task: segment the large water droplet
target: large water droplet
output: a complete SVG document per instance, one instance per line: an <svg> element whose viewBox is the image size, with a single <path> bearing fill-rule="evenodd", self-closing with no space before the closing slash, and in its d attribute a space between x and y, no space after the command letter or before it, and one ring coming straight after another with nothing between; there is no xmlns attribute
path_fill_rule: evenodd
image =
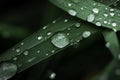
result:
<svg viewBox="0 0 120 80"><path fill-rule="evenodd" d="M76 16L77 12L74 10L69 10L68 13L72 16Z"/></svg>
<svg viewBox="0 0 120 80"><path fill-rule="evenodd" d="M12 77L16 74L17 70L17 66L15 64L7 62L4 62L0 64L0 80L6 80Z"/></svg>
<svg viewBox="0 0 120 80"><path fill-rule="evenodd" d="M51 39L51 43L52 41L53 45L59 48L63 48L69 44L70 43L69 40L68 36L66 34L62 33L59 33L55 34Z"/></svg>
<svg viewBox="0 0 120 80"><path fill-rule="evenodd" d="M89 22L93 22L95 18L94 14L91 14L87 16L87 21Z"/></svg>

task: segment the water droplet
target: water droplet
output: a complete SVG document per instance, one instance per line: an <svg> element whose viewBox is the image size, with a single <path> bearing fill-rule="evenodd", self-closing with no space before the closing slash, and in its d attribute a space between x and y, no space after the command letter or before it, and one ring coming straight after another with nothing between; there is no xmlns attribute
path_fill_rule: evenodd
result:
<svg viewBox="0 0 120 80"><path fill-rule="evenodd" d="M85 8L81 7L81 11L82 10Z"/></svg>
<svg viewBox="0 0 120 80"><path fill-rule="evenodd" d="M19 53L20 51L19 47L18 49L17 47L16 52Z"/></svg>
<svg viewBox="0 0 120 80"><path fill-rule="evenodd" d="M97 14L98 12L99 14L99 9L97 8L93 8L93 10L92 11Z"/></svg>
<svg viewBox="0 0 120 80"><path fill-rule="evenodd" d="M70 42L69 43L69 39L67 35L63 33L59 33L55 34L51 39L51 43L52 41L53 45L59 48L63 48L67 46Z"/></svg>
<svg viewBox="0 0 120 80"><path fill-rule="evenodd" d="M7 62L4 62L0 64L0 80L7 80L15 75L17 71L17 66L15 64Z"/></svg>
<svg viewBox="0 0 120 80"><path fill-rule="evenodd" d="M54 51L56 50L52 50L52 53L56 52Z"/></svg>
<svg viewBox="0 0 120 80"><path fill-rule="evenodd" d="M38 40L41 40L43 37L42 36L38 36Z"/></svg>
<svg viewBox="0 0 120 80"><path fill-rule="evenodd" d="M40 53L39 49L37 52L38 53Z"/></svg>
<svg viewBox="0 0 120 80"><path fill-rule="evenodd" d="M114 11L114 9L110 9L110 11Z"/></svg>
<svg viewBox="0 0 120 80"><path fill-rule="evenodd" d="M17 59L17 57L15 57L12 59L16 61Z"/></svg>
<svg viewBox="0 0 120 80"><path fill-rule="evenodd" d="M24 51L23 53L26 57L29 53L28 51Z"/></svg>
<svg viewBox="0 0 120 80"><path fill-rule="evenodd" d="M113 28L113 31L116 32L117 32L117 29Z"/></svg>
<svg viewBox="0 0 120 80"><path fill-rule="evenodd" d="M67 30L71 30L71 28L67 28Z"/></svg>
<svg viewBox="0 0 120 80"><path fill-rule="evenodd" d="M69 33L65 34L69 36L71 34Z"/></svg>
<svg viewBox="0 0 120 80"><path fill-rule="evenodd" d="M68 3L68 6L71 7L72 5L72 3Z"/></svg>
<svg viewBox="0 0 120 80"><path fill-rule="evenodd" d="M49 32L48 31L47 35L51 35L53 33Z"/></svg>
<svg viewBox="0 0 120 80"><path fill-rule="evenodd" d="M120 54L118 54L118 58L120 61Z"/></svg>
<svg viewBox="0 0 120 80"><path fill-rule="evenodd" d="M72 16L76 16L77 12L74 10L69 10L68 13Z"/></svg>
<svg viewBox="0 0 120 80"><path fill-rule="evenodd" d="M115 27L117 26L117 23L112 23L112 26Z"/></svg>
<svg viewBox="0 0 120 80"><path fill-rule="evenodd" d="M104 14L105 17L108 17L108 14Z"/></svg>
<svg viewBox="0 0 120 80"><path fill-rule="evenodd" d="M45 26L41 29L46 29L48 27L46 26Z"/></svg>
<svg viewBox="0 0 120 80"><path fill-rule="evenodd" d="M68 22L68 19L65 19L64 22Z"/></svg>
<svg viewBox="0 0 120 80"><path fill-rule="evenodd" d="M93 22L95 18L94 14L91 14L87 16L87 21L89 22Z"/></svg>
<svg viewBox="0 0 120 80"><path fill-rule="evenodd" d="M108 42L104 45L108 48L110 47L110 43Z"/></svg>
<svg viewBox="0 0 120 80"><path fill-rule="evenodd" d="M90 31L87 31L83 32L82 36L85 38L89 37L91 34L91 32Z"/></svg>
<svg viewBox="0 0 120 80"><path fill-rule="evenodd" d="M55 79L56 75L56 73L51 73L49 77L51 79Z"/></svg>
<svg viewBox="0 0 120 80"><path fill-rule="evenodd" d="M101 22L96 22L95 25L97 26L101 26L102 25Z"/></svg>
<svg viewBox="0 0 120 80"><path fill-rule="evenodd" d="M116 14L112 12L112 13L109 14L112 16L114 16Z"/></svg>
<svg viewBox="0 0 120 80"><path fill-rule="evenodd" d="M109 22L105 21L104 20L104 24L107 24Z"/></svg>
<svg viewBox="0 0 120 80"><path fill-rule="evenodd" d="M45 54L47 56L50 54Z"/></svg>
<svg viewBox="0 0 120 80"><path fill-rule="evenodd" d="M52 23L56 23L55 19Z"/></svg>
<svg viewBox="0 0 120 80"><path fill-rule="evenodd" d="M76 27L80 27L81 24L80 23L76 23L75 25Z"/></svg>
<svg viewBox="0 0 120 80"><path fill-rule="evenodd" d="M27 62L31 62L35 59L37 58L35 57L34 57L30 59L29 58Z"/></svg>
<svg viewBox="0 0 120 80"><path fill-rule="evenodd" d="M22 45L24 45L23 41L21 44Z"/></svg>

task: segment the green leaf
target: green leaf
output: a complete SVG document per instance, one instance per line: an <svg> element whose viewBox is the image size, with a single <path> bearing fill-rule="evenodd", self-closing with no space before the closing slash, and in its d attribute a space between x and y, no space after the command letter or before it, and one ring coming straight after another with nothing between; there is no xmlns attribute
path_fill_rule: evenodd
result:
<svg viewBox="0 0 120 80"><path fill-rule="evenodd" d="M96 2L92 0L50 0L52 3L61 8L67 12L71 15L73 16L77 16L79 18L92 23L96 25L97 26L101 26L111 29L118 30L119 32L120 28L120 21L119 23L120 19L120 11L116 9L114 9L103 4Z"/></svg>
<svg viewBox="0 0 120 80"><path fill-rule="evenodd" d="M81 42L81 40L85 39L94 34L100 31L100 28L99 30L94 26L90 24L86 24L86 23L73 17L65 17L65 16L63 17L58 19L52 23L48 25L46 29L45 28L41 30L19 43L11 49L10 49L6 52L0 55L0 62L5 61L10 61L18 66L18 72L20 72L39 62L45 59L46 59L62 50L63 50L68 47L72 45L77 44ZM54 37L55 39L57 34L57 37L59 33L60 36L62 33L62 37L63 41L59 36L57 41L56 39L53 40ZM38 40L38 35L39 36L43 35L42 40L41 37L39 38L40 40ZM21 43L25 43L23 44L21 46ZM61 42L62 41L64 42L64 44ZM92 26L94 27L89 27ZM67 44L66 42L67 40ZM55 42L56 41L58 42Z"/></svg>
<svg viewBox="0 0 120 80"><path fill-rule="evenodd" d="M105 43L106 46L111 52L114 57L114 58L118 59L120 54L120 49L119 42L117 36L115 32L111 30L103 30L103 32L102 32L105 40L106 44Z"/></svg>

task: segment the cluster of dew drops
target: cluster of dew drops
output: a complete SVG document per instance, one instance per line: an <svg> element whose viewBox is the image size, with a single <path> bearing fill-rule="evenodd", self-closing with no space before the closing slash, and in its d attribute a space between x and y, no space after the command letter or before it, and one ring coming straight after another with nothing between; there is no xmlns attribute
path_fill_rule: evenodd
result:
<svg viewBox="0 0 120 80"><path fill-rule="evenodd" d="M93 3L93 4L95 7L90 11L94 13L90 13L87 17L86 15L86 19L88 22L92 22L95 21L96 17L94 16L100 12L100 9L95 6L102 6L99 4ZM116 26L117 28L117 23L115 21L109 20L101 20L103 18L99 18L100 20L100 21L96 21L95 24L97 26L102 26L102 22L104 24L108 24L112 26L113 26L113 29L112 27L113 31L117 32ZM116 10L112 8L108 9L106 6L105 10L109 10L111 12L107 13L105 13L104 12L103 17L107 17L106 18L110 16L112 17L116 15L118 15L119 18L120 16L120 14L115 14L114 10L115 11ZM72 3L68 3L68 7L70 7L70 10L69 8L68 13L72 16L76 16L77 15L77 11L71 8L71 7L73 4ZM87 7L81 7L81 10L83 10Z"/></svg>

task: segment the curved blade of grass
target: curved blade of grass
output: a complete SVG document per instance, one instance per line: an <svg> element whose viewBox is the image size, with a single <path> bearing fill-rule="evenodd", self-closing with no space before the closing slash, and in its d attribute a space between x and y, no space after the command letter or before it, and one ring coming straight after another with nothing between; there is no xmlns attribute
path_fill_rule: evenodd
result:
<svg viewBox="0 0 120 80"><path fill-rule="evenodd" d="M4 53L0 55L0 62L3 61L11 59L11 57L13 57L20 54L27 49L29 49L37 45L38 44L39 44L46 40L50 37L51 37L52 34L56 33L55 32L63 30L69 27L70 26L74 25L76 22L73 17L71 20L71 17L67 17L65 18L69 20L67 23L63 21L66 20L64 18L60 18L56 20L56 23L52 23L46 26L44 26L42 30L40 30L29 37L22 41L16 45L11 49L10 49ZM47 34L50 33L51 31L51 35L50 35Z"/></svg>
<svg viewBox="0 0 120 80"><path fill-rule="evenodd" d="M116 30L120 30L120 24L119 20L120 22L120 16L119 18L120 14L120 11L116 9L112 9L112 8L100 3L96 2L92 0L50 0L52 3L61 8L67 12L71 15L73 16L77 16L79 18L92 23L96 25L101 26L112 29ZM88 18L90 16L93 15L92 17L92 19L94 15L94 19L92 21L88 21L87 17Z"/></svg>
<svg viewBox="0 0 120 80"><path fill-rule="evenodd" d="M3 61L10 61L16 64L17 66L18 64L18 72L20 72L33 65L53 55L57 53L62 50L71 45L73 45L79 42L85 38L83 38L83 34L85 31L89 31L91 36L93 34L94 34L99 31L101 31L93 27L89 27L94 25L83 23L85 22L81 22L81 21L76 19L72 17L63 17L65 18L61 18L56 21L56 23L51 23L47 29L43 30L43 29L40 31L34 34L28 38L22 41L23 43L24 41L24 45L20 45L20 43L16 45L20 49L22 49L22 51L20 51L20 54L16 52L16 49L12 51L11 49L9 50L5 53L1 55L0 56L0 62ZM63 48L59 48L54 46L51 42L51 38L56 32L63 33L67 35L70 41L69 45ZM39 42L37 39L37 36L40 35L39 32L40 34L41 32L41 35L45 35L44 37L48 37L47 38ZM50 31L52 32L52 34L48 36L48 35L46 36L46 32L47 32ZM78 24L79 22L81 25L81 27L75 27L76 23ZM32 44L32 40L33 42L35 39L37 44L33 46ZM68 19L68 22L64 22L64 20L65 20ZM25 45L28 44L30 45ZM33 43L35 43L34 41Z"/></svg>
<svg viewBox="0 0 120 80"><path fill-rule="evenodd" d="M114 58L118 59L119 53L120 53L120 49L119 42L117 36L115 32L111 30L105 30L103 31L102 31L106 44L106 46L110 51L114 57Z"/></svg>

